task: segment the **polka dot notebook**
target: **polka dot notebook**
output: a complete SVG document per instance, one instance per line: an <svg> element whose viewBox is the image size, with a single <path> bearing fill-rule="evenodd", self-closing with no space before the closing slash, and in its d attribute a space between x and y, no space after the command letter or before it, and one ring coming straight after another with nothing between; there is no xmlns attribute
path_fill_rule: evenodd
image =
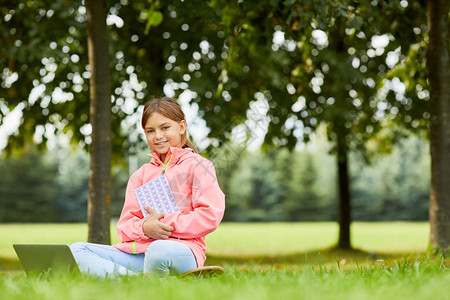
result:
<svg viewBox="0 0 450 300"><path fill-rule="evenodd" d="M169 214L180 211L176 203L168 182L165 176L159 176L138 188L134 191L140 207L144 217L148 216L150 214L145 210L144 206L148 206L158 213L162 213Z"/></svg>

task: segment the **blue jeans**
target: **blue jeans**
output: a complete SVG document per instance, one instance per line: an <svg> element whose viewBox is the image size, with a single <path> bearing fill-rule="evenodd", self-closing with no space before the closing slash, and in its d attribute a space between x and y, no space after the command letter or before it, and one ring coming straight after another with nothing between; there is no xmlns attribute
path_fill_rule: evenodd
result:
<svg viewBox="0 0 450 300"><path fill-rule="evenodd" d="M189 247L179 242L164 240L157 240L150 244L146 252L141 254L132 254L119 250L114 246L81 242L77 242L71 245L70 248L81 272L100 277L113 277L119 275L133 275L140 272L151 273L161 276L172 274L179 274L197 268L196 259Z"/></svg>

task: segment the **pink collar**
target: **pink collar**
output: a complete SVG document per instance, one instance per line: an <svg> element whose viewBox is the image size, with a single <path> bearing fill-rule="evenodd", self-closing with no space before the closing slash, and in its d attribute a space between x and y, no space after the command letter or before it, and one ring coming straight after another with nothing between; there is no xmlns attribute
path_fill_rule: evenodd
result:
<svg viewBox="0 0 450 300"><path fill-rule="evenodd" d="M171 160L172 164L174 164L184 155L194 151L190 148L186 148L170 147L168 152L167 152L165 160L165 164L169 163L169 159L172 154L173 156ZM154 151L148 154L152 158L150 162L151 163L155 165L160 165L161 163L160 156L161 155Z"/></svg>

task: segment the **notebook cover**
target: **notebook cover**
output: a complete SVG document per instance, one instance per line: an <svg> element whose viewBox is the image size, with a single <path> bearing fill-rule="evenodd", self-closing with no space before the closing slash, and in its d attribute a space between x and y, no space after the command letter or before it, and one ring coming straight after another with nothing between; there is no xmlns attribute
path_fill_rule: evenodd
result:
<svg viewBox="0 0 450 300"><path fill-rule="evenodd" d="M159 176L138 188L134 191L140 207L144 217L148 216L150 214L145 210L144 206L148 206L158 213L162 213L169 214L180 211L176 203L168 182L165 176Z"/></svg>

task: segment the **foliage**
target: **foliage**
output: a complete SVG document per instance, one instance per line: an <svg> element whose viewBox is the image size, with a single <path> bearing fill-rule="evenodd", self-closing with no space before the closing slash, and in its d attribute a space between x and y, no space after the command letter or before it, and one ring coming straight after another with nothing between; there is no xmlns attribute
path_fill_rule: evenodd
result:
<svg viewBox="0 0 450 300"><path fill-rule="evenodd" d="M350 247L350 200L347 166L347 156L350 149L364 149L366 142L378 132L387 116L385 112L386 99L379 95L379 84L392 66L388 64L387 55L408 51L412 43L421 39L413 28L426 23L424 1L405 6L405 2L395 1L336 1L317 0L313 1L247 1L225 5L220 15L225 43L211 46L213 57L218 57L217 48L223 49L220 73L212 74L219 82L216 89L193 89L198 94L195 99L211 130L210 137L216 137L220 141L227 137L227 131L230 115L239 124L245 121L247 108L256 100L265 99L269 104L268 116L270 120L264 143L265 148L284 146L293 149L300 139L307 142L319 126L326 126L328 138L334 143L333 151L338 155L339 179L339 220L341 225L342 247ZM404 110L410 110L410 99L395 104L407 106ZM415 124L427 126L427 121L413 119ZM210 73L205 79L204 72L197 75L204 80L209 80ZM421 112L426 103L415 112L427 119ZM400 113L404 111L396 108L394 113ZM404 122L412 122L409 116ZM204 101L204 97L213 99Z"/></svg>
<svg viewBox="0 0 450 300"><path fill-rule="evenodd" d="M211 130L210 136L222 139L227 136L223 126L230 123L229 118L239 121L246 118L246 109L255 99L266 98L270 105L269 115L271 120L266 138L266 144L287 145L292 148L301 136L307 141L310 135L322 122L327 126L330 139L336 140L339 134L348 146L357 147L374 135L381 126L380 121L387 117L384 101L393 99L378 94L379 84L392 66L387 57L398 56L401 62L412 45L422 40L425 21L424 2L415 2L405 6L398 1L327 1L317 0L308 2L296 1L248 1L230 4L216 15L221 18L219 34L226 40L208 40L211 57L222 58L218 72L212 74L203 70L209 70L210 59L205 66L201 60L191 61L177 60L176 64L183 73L191 74L205 82L210 82L212 77L218 79L218 85L190 86L197 94L195 99ZM408 123L413 122L414 127L427 125L427 115L420 116L424 110L428 111L426 103L409 93L406 101L394 101L387 105L388 113L393 105L392 113L401 123L405 111L415 111L415 117L403 119ZM200 71L188 69L187 62L200 64ZM424 73L416 73L417 77L423 78ZM385 39L381 46L376 42ZM416 105L411 107L412 98Z"/></svg>
<svg viewBox="0 0 450 300"><path fill-rule="evenodd" d="M319 138L315 145L319 149L312 153L307 150L290 152L286 150L263 154L250 152L239 156L238 165L231 174L218 172L219 181L229 180L230 184L222 187L227 197L227 206L225 220L238 221L259 220L251 217L265 210L265 214L259 217L261 221L272 219L278 213L278 220L301 221L313 221L336 220L336 171L333 163L334 159L327 151L331 146ZM359 152L351 153L351 171L353 175L351 189L354 200L352 213L355 220L426 220L428 216L428 203L430 179L429 150L425 142L415 137L411 137L395 146L392 154L385 157L379 157L369 166ZM233 161L222 157L222 161ZM256 196L262 192L262 196Z"/></svg>
<svg viewBox="0 0 450 300"><path fill-rule="evenodd" d="M83 222L87 220L88 183L89 179L85 174L89 174L89 159L86 153L81 151L62 154L58 154L64 157L63 163L60 164L59 171L59 193L57 201L58 201L58 217L56 220L64 222Z"/></svg>
<svg viewBox="0 0 450 300"><path fill-rule="evenodd" d="M354 163L352 166L353 179L354 185L352 190L354 195L353 215L357 220L364 219L391 220L394 218L397 220L426 220L428 217L430 178L429 146L417 138L409 138L398 143L391 155L378 158L377 163L366 167L360 167L364 164L359 157L353 157Z"/></svg>
<svg viewBox="0 0 450 300"><path fill-rule="evenodd" d="M320 186L324 186L319 181L317 163L318 155L313 155L308 151L302 151L300 155L291 155L291 164L290 169L295 166L292 176L289 180L289 184L286 188L289 192L290 196L286 198L283 204L283 215L285 221L314 221L335 219L328 214L333 211L332 207L333 200L322 196ZM323 212L317 215L317 211Z"/></svg>
<svg viewBox="0 0 450 300"><path fill-rule="evenodd" d="M3 67L2 85L0 91L0 102L2 106L2 116L16 107L23 110L23 120L19 134L9 137L7 152L22 149L26 143L32 140L35 133L40 134L45 142L49 132L57 130L70 133L73 138L84 141L85 137L79 129L88 122L88 93L87 80L90 76L87 67L87 51L85 13L81 6L81 1L72 1L68 4L64 1L19 1L15 2L3 1L1 8L3 17L0 33L2 40L0 63Z"/></svg>
<svg viewBox="0 0 450 300"><path fill-rule="evenodd" d="M424 39L424 5L421 1L402 6L399 1L333 1L317 0L308 2L271 0L228 3L221 1L110 2L109 28L111 41L113 108L113 143L116 154L123 153L133 141L126 138L127 132L138 121L132 116L148 96L162 94L164 86L179 95L187 89L194 91L194 101L211 130L210 136L225 140L232 127L225 127L231 119L241 121L246 118L245 111L258 94L269 100L271 121L266 141L270 144L294 146L300 137L295 129L302 128L306 138L322 121L328 125L332 139L337 131L344 131L352 137L351 142L369 138L379 125L375 114L380 109L375 95L380 80L391 68L386 62L386 56L398 54L400 63L408 52L408 57L414 58L409 45L416 45ZM24 120L18 135L10 137L8 151L23 147L24 142L32 140L34 131L38 129L44 142L51 130L70 132L73 141L85 146L89 144L88 113L88 88L89 70L87 65L85 11L81 1L72 1L70 5L61 0L48 3L41 1L6 3L2 5L4 29L1 33L4 44L1 61L4 65L0 98L5 107L1 116L18 105L23 108ZM388 105L383 111L389 112L399 121L426 126L426 107L414 95L414 85L407 84L407 94L404 100L395 100L390 89L387 95ZM384 34L390 39L385 47L376 48L372 40ZM416 72L413 77L423 81L424 72ZM424 65L417 60L406 65ZM275 36L283 36L281 43L274 40ZM292 129L289 120L297 121Z"/></svg>
<svg viewBox="0 0 450 300"><path fill-rule="evenodd" d="M81 1L41 1L30 1L2 2L0 8L5 17L1 19L0 35L3 42L0 47L0 63L3 67L2 72L0 94L0 120L15 108L23 112L23 120L17 133L9 138L5 153L11 153L23 149L24 145L36 138L35 132L41 141L39 144L42 148L52 132L68 134L74 144L88 149L90 141L88 81L90 77L87 53L86 26L86 10ZM139 122L135 115L141 105L152 95L161 95L165 84L173 71L169 62L190 45L199 45L202 37L197 34L197 28L207 28L208 18L199 18L198 11L206 14L210 13L209 6L203 1L192 1L184 6L181 1L162 2L134 1L109 1L108 27L110 35L112 110L112 130L113 158L116 162L122 159L121 154L126 153L131 145L137 142L133 134L129 135L130 128L135 128ZM189 20L194 22L190 26L190 30L179 30ZM191 54L198 46L191 46L185 55Z"/></svg>
<svg viewBox="0 0 450 300"><path fill-rule="evenodd" d="M315 151L306 149L291 152L285 149L267 153L251 152L238 148L223 147L221 155L217 152L213 159L217 172L220 185L226 196L227 205L225 217L225 221L327 221L336 219L336 171L334 165L334 158L326 151L331 147L321 135L311 146L317 147ZM51 152L44 155L37 153L21 158L11 158L0 163L2 174L12 174L0 183L0 198L3 222L32 221L84 222L86 218L89 161L86 153L80 151L72 153L61 153ZM353 174L351 190L354 199L353 216L356 220L426 220L428 216L428 197L430 181L429 150L425 142L418 138L412 137L398 144L389 156L380 156L368 166L360 153L352 153L351 173ZM125 165L118 165L113 170L112 215L118 217L122 209L129 172ZM147 163L148 159L145 151L139 154L139 164ZM34 210L44 210L48 213L35 215ZM56 164L54 157L66 157ZM11 193L11 187L15 187L14 197Z"/></svg>
<svg viewBox="0 0 450 300"><path fill-rule="evenodd" d="M280 195L280 188L273 173L273 162L268 159L268 157L261 154L249 154L247 157L242 155L239 159L239 166L235 171L230 180L230 192L227 196L230 201L226 202L235 213L232 218L236 220L253 222L258 221L275 221L281 219Z"/></svg>
<svg viewBox="0 0 450 300"><path fill-rule="evenodd" d="M42 153L35 150L21 157L14 157L0 161L1 174L8 174L0 184L0 202L3 208L0 214L0 222L85 222L87 218L87 210L89 162L88 156L84 151L68 152L61 149ZM119 180L121 173L113 175L115 189L113 195L114 211L117 216L122 208L124 194L123 179ZM64 157L60 160L55 159L59 157Z"/></svg>
<svg viewBox="0 0 450 300"><path fill-rule="evenodd" d="M0 222L35 222L44 220L55 221L57 217L57 208L58 178L53 175L57 172L58 165L48 157L44 157L33 149L20 158L15 158L5 161L0 161L0 172L2 176L0 183L0 200L2 208L0 212Z"/></svg>

